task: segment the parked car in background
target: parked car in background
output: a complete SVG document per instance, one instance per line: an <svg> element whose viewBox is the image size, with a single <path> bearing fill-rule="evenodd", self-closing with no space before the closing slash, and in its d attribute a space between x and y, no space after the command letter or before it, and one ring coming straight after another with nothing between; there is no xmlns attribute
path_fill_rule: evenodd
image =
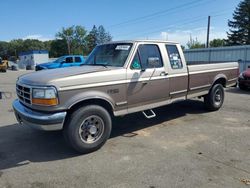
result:
<svg viewBox="0 0 250 188"><path fill-rule="evenodd" d="M35 70L37 71L41 70L50 69L61 68L75 66L79 66L84 63L85 60L83 56L79 55L66 55L68 56L63 56L52 62L47 63L43 63L36 66Z"/></svg>
<svg viewBox="0 0 250 188"><path fill-rule="evenodd" d="M246 90L244 89L250 88L250 68L246 69L248 70L242 72L239 76L238 80L239 88L242 90Z"/></svg>

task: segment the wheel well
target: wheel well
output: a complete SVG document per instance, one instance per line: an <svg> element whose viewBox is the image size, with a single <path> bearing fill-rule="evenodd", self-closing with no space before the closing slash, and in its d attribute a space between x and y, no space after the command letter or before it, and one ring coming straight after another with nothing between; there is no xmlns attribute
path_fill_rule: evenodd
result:
<svg viewBox="0 0 250 188"><path fill-rule="evenodd" d="M67 124L66 122L68 121L71 114L73 112L80 107L88 105L97 105L101 106L106 109L111 116L115 115L113 113L113 108L111 104L105 100L101 99L86 99L88 100L84 100L79 102L75 104L69 109L66 117L64 121L64 125L65 127L65 123Z"/></svg>
<svg viewBox="0 0 250 188"><path fill-rule="evenodd" d="M213 85L218 84L220 84L224 87L226 87L226 79L224 78L220 78L216 80L213 84Z"/></svg>
<svg viewBox="0 0 250 188"><path fill-rule="evenodd" d="M80 107L88 105L97 105L101 106L107 110L110 114L111 115L113 115L113 108L111 104L105 100L103 99L86 99L88 100L84 100L79 102L75 104L69 109L69 113L72 112Z"/></svg>

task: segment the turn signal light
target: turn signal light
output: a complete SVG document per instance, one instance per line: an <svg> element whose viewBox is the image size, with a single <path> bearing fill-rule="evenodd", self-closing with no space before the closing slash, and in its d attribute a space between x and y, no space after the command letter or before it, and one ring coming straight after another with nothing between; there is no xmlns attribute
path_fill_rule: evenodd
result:
<svg viewBox="0 0 250 188"><path fill-rule="evenodd" d="M32 100L32 104L42 105L47 106L54 106L58 104L58 99L56 98L47 99L43 99L33 98Z"/></svg>

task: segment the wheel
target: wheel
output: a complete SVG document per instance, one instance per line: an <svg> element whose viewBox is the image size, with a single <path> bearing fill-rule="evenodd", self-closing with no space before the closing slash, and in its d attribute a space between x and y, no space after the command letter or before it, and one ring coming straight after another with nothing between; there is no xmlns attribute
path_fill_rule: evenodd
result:
<svg viewBox="0 0 250 188"><path fill-rule="evenodd" d="M215 84L210 90L208 94L205 96L204 97L204 103L206 108L211 111L215 111L219 109L222 105L224 101L224 89L222 85L220 84Z"/></svg>
<svg viewBox="0 0 250 188"><path fill-rule="evenodd" d="M67 143L76 150L81 153L89 153L95 151L103 146L109 137L112 129L112 124L111 117L107 110L100 106L96 105L90 105L79 108L71 114L66 122L63 132Z"/></svg>
<svg viewBox="0 0 250 188"><path fill-rule="evenodd" d="M242 90L246 90L246 86L242 84L239 83L239 88Z"/></svg>

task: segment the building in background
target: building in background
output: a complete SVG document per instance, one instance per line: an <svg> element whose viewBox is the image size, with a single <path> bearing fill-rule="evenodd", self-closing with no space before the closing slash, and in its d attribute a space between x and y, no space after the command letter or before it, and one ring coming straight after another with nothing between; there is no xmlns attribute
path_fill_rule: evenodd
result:
<svg viewBox="0 0 250 188"><path fill-rule="evenodd" d="M244 45L240 46L235 46L223 47L211 48L193 49L189 49L184 51L185 57L188 63L188 64L207 63L207 62L211 63L224 62L239 62L240 72L244 71L245 70L250 67L250 45Z"/></svg>
<svg viewBox="0 0 250 188"><path fill-rule="evenodd" d="M21 69L34 69L36 65L43 63L49 62L49 58L48 51L44 50L35 50L31 51L23 52L19 53L19 58L18 67Z"/></svg>

